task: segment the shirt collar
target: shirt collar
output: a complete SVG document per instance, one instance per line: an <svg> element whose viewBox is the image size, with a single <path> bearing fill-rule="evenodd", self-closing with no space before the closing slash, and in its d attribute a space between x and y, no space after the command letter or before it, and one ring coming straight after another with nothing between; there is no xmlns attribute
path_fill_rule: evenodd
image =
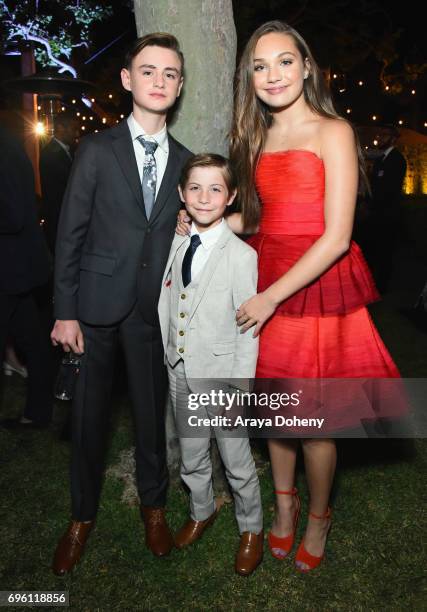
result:
<svg viewBox="0 0 427 612"><path fill-rule="evenodd" d="M133 141L137 139L140 136L144 136L148 140L155 141L162 150L167 154L169 151L167 128L166 123L164 126L159 132L155 134L147 135L143 128L136 120L132 112L127 119L128 125L131 135Z"/></svg>
<svg viewBox="0 0 427 612"><path fill-rule="evenodd" d="M220 223L212 228L201 233L200 234L192 223L191 230L191 236L195 234L199 234L202 246L207 250L211 249L215 245L224 229L226 223L223 217Z"/></svg>

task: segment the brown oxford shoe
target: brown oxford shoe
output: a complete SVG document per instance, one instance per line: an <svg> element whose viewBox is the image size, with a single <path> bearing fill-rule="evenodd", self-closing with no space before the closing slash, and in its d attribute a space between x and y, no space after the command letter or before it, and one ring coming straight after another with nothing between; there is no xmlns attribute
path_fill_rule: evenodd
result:
<svg viewBox="0 0 427 612"><path fill-rule="evenodd" d="M145 538L146 544L153 554L160 557L168 555L174 546L173 536L165 519L165 508L144 506L141 505L140 509L145 528Z"/></svg>
<svg viewBox="0 0 427 612"><path fill-rule="evenodd" d="M261 563L263 556L263 548L264 536L263 530L258 534L250 532L243 532L241 536L239 549L236 556L235 569L237 574L244 576L249 576L257 567Z"/></svg>
<svg viewBox="0 0 427 612"><path fill-rule="evenodd" d="M175 535L175 545L179 550L192 544L201 537L204 532L215 520L218 514L217 508L210 517L202 521L194 521L193 519L189 519Z"/></svg>
<svg viewBox="0 0 427 612"><path fill-rule="evenodd" d="M94 521L86 522L72 521L64 534L59 541L55 551L52 568L54 573L59 576L63 576L72 570L83 554L85 544L94 525Z"/></svg>

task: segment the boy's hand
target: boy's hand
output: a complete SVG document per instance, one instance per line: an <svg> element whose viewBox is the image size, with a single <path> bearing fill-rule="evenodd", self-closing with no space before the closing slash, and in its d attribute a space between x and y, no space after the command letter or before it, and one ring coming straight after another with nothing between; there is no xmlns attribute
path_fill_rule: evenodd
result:
<svg viewBox="0 0 427 612"><path fill-rule="evenodd" d="M54 346L61 344L64 351L69 352L71 351L78 354L82 354L84 351L84 341L81 329L77 320L56 320L55 324L51 333L51 339Z"/></svg>
<svg viewBox="0 0 427 612"><path fill-rule="evenodd" d="M179 211L177 219L176 232L179 235L183 236L190 235L191 227L191 219L188 214L186 210L183 209Z"/></svg>

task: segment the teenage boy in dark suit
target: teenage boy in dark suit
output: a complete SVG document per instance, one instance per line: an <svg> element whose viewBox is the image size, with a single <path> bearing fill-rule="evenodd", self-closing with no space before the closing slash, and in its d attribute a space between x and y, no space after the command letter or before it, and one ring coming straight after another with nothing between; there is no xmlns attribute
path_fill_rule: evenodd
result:
<svg viewBox="0 0 427 612"><path fill-rule="evenodd" d="M55 270L55 325L51 335L53 342L82 355L81 368L76 387L73 408L71 489L72 497L72 522L59 542L54 556L53 571L60 576L68 573L79 559L94 522L98 506L103 472L106 429L116 346L120 341L125 354L136 435L136 473L147 546L157 556L167 555L174 544L164 513L168 480L166 459L164 413L167 385L157 307L163 272L173 237L180 203L177 188L180 171L191 153L166 131L166 115L180 94L183 82L183 57L177 40L171 34L153 33L137 40L127 55L121 74L123 87L132 93L133 110L130 116L117 126L85 138L78 149L62 207L57 236Z"/></svg>

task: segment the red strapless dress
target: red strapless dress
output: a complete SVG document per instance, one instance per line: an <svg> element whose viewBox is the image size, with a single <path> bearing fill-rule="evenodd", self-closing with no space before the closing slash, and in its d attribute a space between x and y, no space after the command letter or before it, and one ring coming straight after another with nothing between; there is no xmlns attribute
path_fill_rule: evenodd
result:
<svg viewBox="0 0 427 612"><path fill-rule="evenodd" d="M358 244L352 242L349 251L317 279L283 302L261 331L257 378L339 378L362 377L391 378L399 377L399 372L382 341L366 308L367 304L380 299L370 272ZM324 164L314 153L304 150L292 150L262 154L256 172L256 187L262 206L259 232L248 241L259 253L259 275L258 290L262 291L288 271L324 231Z"/></svg>

